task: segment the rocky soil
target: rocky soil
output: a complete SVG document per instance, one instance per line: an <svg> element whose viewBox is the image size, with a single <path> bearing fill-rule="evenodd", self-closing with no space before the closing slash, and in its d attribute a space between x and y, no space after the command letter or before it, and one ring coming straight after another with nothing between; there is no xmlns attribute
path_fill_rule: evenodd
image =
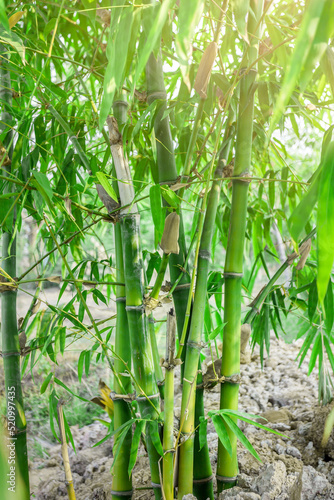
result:
<svg viewBox="0 0 334 500"><path fill-rule="evenodd" d="M220 499L251 500L334 500L334 439L333 434L325 451L320 446L325 419L330 407L322 408L317 405L317 378L315 374L307 377L307 360L300 370L295 361L299 349L298 344L287 345L281 340L272 339L270 358L265 360L263 372L258 354L253 355L251 361L242 365L242 383L240 389L240 410L263 416L268 420L268 425L286 435L280 437L249 425L239 424L262 459L262 463L257 462L240 444L238 456L240 471L238 485L220 495ZM80 429L72 428L77 450L76 454L70 449L70 458L77 500L110 499L111 482L110 467L112 463L111 441L94 448L91 446L105 435L106 428L97 422ZM67 496L60 447L43 442L43 447L49 456L47 460L36 460L32 463L30 472L33 497L40 500L57 500ZM148 461L142 447L139 451L138 461L133 473L134 485L134 500L154 498L150 485ZM208 423L208 439L213 468L215 472L217 456L217 439L213 425ZM219 390L217 386L206 395L206 410L218 409ZM181 397L180 391L176 396L176 416L179 416Z"/></svg>

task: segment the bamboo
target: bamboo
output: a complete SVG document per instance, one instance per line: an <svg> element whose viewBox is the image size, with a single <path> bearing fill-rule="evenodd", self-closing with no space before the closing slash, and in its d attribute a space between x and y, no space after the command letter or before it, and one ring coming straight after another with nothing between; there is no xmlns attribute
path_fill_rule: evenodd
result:
<svg viewBox="0 0 334 500"><path fill-rule="evenodd" d="M127 316L125 304L125 287L116 286L116 303L117 313L115 343L115 351L117 355L114 366L116 372L121 380L124 390L115 378L114 390L116 394L126 394L131 393L131 380L129 376L124 375L124 373L131 370L131 353L129 348L130 342ZM112 499L115 500L119 498L126 500L130 500L132 496L132 481L128 473L132 436L132 432L130 428L123 442L116 461L113 468L112 489ZM114 228L115 236L116 270L117 281L124 281L124 269L121 228L119 223L116 223ZM114 403L114 428L115 430L131 419L131 411L129 407L129 403L121 399L115 398ZM118 437L116 433L114 440Z"/></svg>
<svg viewBox="0 0 334 500"><path fill-rule="evenodd" d="M126 264L124 269L126 296L126 308L129 327L130 339L134 374L139 394L137 398L142 418L156 419L159 414L159 395L154 373L150 339L146 328L145 315L143 303L143 278L142 259L140 245L139 216L137 208L134 202L134 191L129 167L124 155L123 149L122 138L118 130L115 118L109 117L107 121L110 139L110 146L117 176L120 196L122 206L129 205L132 209L124 208L120 211L123 248L123 257ZM161 496L160 478L158 462L160 457L153 444L151 433L147 432L147 447L150 463L152 483L156 499L160 500Z"/></svg>
<svg viewBox="0 0 334 500"><path fill-rule="evenodd" d="M116 356L114 366L115 371L118 375L119 379L115 378L114 389L116 394L128 394L132 392L131 377L125 373L131 371L131 358L129 328L126 310L126 292L125 287L116 286L116 306L117 312L116 321L115 350ZM126 500L130 500L132 496L132 478L128 475L132 437L132 432L130 428L121 446L116 460L113 467L112 476L112 500L116 500L120 498ZM116 222L114 226L116 267L116 281L119 283L125 283L124 271L123 250L120 222ZM119 398L114 398L114 428L115 430L131 419L132 415L130 405L126 400ZM121 131L124 126L127 118L127 102L119 95L119 99L113 103L113 112ZM119 194L117 182L113 182L113 187L117 197ZM117 437L117 432L114 438L114 443Z"/></svg>
<svg viewBox="0 0 334 500"><path fill-rule="evenodd" d="M250 45L246 47L246 55L244 59L248 66L252 65L252 70L246 73L240 83L240 98L238 116L236 144L236 154L232 185L232 201L229 232L224 272L225 282L224 307L224 320L223 349L221 374L225 379L221 386L220 408L237 409L238 405L240 362L241 295L244 244L247 209L247 197L249 182L242 179L247 176L251 163L253 124L253 116L256 69L255 63L258 53L259 29L263 6L263 0L251 0L248 21L248 32ZM217 480L218 492L231 487L235 484L238 472L237 455L237 440L234 433L227 429L232 448L232 456L231 458L219 440L218 447Z"/></svg>
<svg viewBox="0 0 334 500"><path fill-rule="evenodd" d="M76 500L75 492L74 488L72 475L71 471L69 458L66 437L64 420L63 409L62 407L63 403L61 399L60 399L57 406L58 422L60 432L61 444L61 451L63 460L65 475L66 486L69 500Z"/></svg>
<svg viewBox="0 0 334 500"><path fill-rule="evenodd" d="M18 468L24 484L24 500L30 499L29 486L28 459L26 437L26 422L23 407L23 400L21 384L20 351L17 318L17 287L1 292L2 338L2 354L4 367L8 432L10 439L10 445L15 451L15 463L13 467ZM16 239L14 235L15 221L15 211L12 227L9 231L2 234L2 260L1 267L13 281L16 275ZM0 68L1 90L2 100L11 106L12 100L11 80L9 70L8 50L0 44L0 49L2 60ZM6 177L11 177L11 161L13 150L12 144L13 140L12 129L8 128L7 134L3 141L3 145L8 155L9 161L1 163ZM3 124L11 123L12 116L3 108L1 115L1 120ZM13 184L5 183L4 193L11 192Z"/></svg>
<svg viewBox="0 0 334 500"><path fill-rule="evenodd" d="M174 494L174 431L174 369L175 365L174 354L175 356L176 325L174 313L173 309L171 309L167 316L166 349L166 357L163 364L165 368L165 395L164 418L163 448L164 452L163 461L163 491L166 500L174 500Z"/></svg>
<svg viewBox="0 0 334 500"><path fill-rule="evenodd" d="M215 175L218 179L213 182L208 199L208 203L203 225L198 255L198 266L194 302L187 348L182 397L181 416L181 431L185 439L180 446L179 481L179 489L178 498L182 499L185 495L193 492L193 483L190 472L193 466L195 441L198 437L194 436L195 420L199 423L200 414L204 414L203 393L203 387L201 377L197 380L198 385L196 394L197 408L195 408L195 383L197 376L199 361L199 355L201 347L201 337L203 328L206 299L207 279L211 254L211 243L215 225L215 220L221 188L223 169L229 154L231 140L232 136L231 125L234 119L232 111L225 127L224 142L229 138L224 149L221 153ZM199 498L213 498L213 489L211 465L208 456L208 450L205 446L199 451L199 439L196 443L197 458L201 457L201 461L197 459L194 468L194 487Z"/></svg>

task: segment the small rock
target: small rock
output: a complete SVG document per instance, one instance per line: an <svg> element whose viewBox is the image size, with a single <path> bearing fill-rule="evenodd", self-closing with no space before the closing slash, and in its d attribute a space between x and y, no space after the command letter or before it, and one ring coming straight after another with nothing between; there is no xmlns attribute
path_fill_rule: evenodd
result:
<svg viewBox="0 0 334 500"><path fill-rule="evenodd" d="M278 454L279 455L284 455L286 452L286 448L283 446L278 444L275 446L275 450Z"/></svg>
<svg viewBox="0 0 334 500"><path fill-rule="evenodd" d="M255 485L257 492L263 495L266 493L269 495L267 500L274 500L281 493L283 485L285 481L286 477L286 468L284 463L278 460L277 462L267 465L256 480Z"/></svg>
<svg viewBox="0 0 334 500"><path fill-rule="evenodd" d="M330 500L334 499L334 488L329 482L324 475L318 472L311 466L305 466L303 471L302 482L302 500L318 500L323 499Z"/></svg>
<svg viewBox="0 0 334 500"><path fill-rule="evenodd" d="M286 452L287 454L297 458L297 459L301 459L302 457L301 453L300 452L296 447L292 446L288 446L286 450Z"/></svg>
<svg viewBox="0 0 334 500"><path fill-rule="evenodd" d="M219 500L231 499L236 500L261 500L261 496L253 492L243 491L241 487L236 486L228 490L225 490L219 494Z"/></svg>

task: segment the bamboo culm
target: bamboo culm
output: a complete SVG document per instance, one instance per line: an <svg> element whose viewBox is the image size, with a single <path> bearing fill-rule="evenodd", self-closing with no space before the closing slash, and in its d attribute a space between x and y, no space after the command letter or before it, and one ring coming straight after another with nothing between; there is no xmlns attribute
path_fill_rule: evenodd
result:
<svg viewBox="0 0 334 500"><path fill-rule="evenodd" d="M2 337L2 352L4 368L6 395L6 403L8 423L8 429L10 445L15 448L15 460L24 485L23 500L30 500L29 485L28 460L26 432L26 422L23 407L23 400L21 384L20 349L17 320L17 290L14 286L12 289L1 293ZM16 239L14 235L15 223L15 211L11 229L2 233L2 261L1 266L5 272L13 281L16 276ZM2 99L10 105L12 101L12 95L11 82L9 70L8 49L0 44L0 50L2 57L0 72ZM8 161L3 163L2 167L6 176L11 177L11 161L13 149L12 144L12 129L8 128L6 136L3 141L3 145L6 151L4 158L8 155ZM2 124L11 123L11 115L4 109L1 114ZM4 193L11 192L12 184L6 183L4 189ZM14 414L15 421L11 420Z"/></svg>
<svg viewBox="0 0 334 500"><path fill-rule="evenodd" d="M159 393L155 378L150 339L146 328L145 313L143 303L144 290L142 260L140 245L139 222L139 216L134 199L134 192L130 170L124 155L122 139L115 118L109 117L107 121L109 131L111 152L114 162L117 177L120 196L122 206L131 205L131 212L126 208L120 211L121 222L120 220L123 248L123 258L126 265L124 269L126 297L126 308L129 327L133 369L137 386L136 389L139 394L137 398L142 418L151 419L156 419L160 413L159 406ZM160 456L154 446L151 434L147 431L147 448L150 464L152 482L156 499L160 500L161 494L159 467Z"/></svg>
<svg viewBox="0 0 334 500"><path fill-rule="evenodd" d="M255 82L256 72L255 66L251 69L240 81L240 96L237 125L236 152L232 186L232 201L229 231L224 272L224 318L223 349L221 375L226 378L221 385L220 408L237 410L239 386L238 379L240 371L240 340L241 318L241 292L243 265L243 258L247 209L247 198L249 182L242 179L248 175L251 161ZM218 492L231 487L235 485L238 472L237 453L237 440L235 435L228 427L227 430L232 448L232 457L228 453L219 440L218 444L217 481ZM244 49L248 52L244 59L248 66L255 63L258 53L259 28L263 7L263 0L251 0L248 21L248 36L251 44Z"/></svg>

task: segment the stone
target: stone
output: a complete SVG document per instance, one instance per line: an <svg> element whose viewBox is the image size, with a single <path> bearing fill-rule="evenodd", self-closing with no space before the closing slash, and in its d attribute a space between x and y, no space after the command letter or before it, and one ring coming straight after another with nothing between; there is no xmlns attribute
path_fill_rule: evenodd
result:
<svg viewBox="0 0 334 500"><path fill-rule="evenodd" d="M302 491L301 500L334 500L334 488L329 482L324 475L315 470L312 466L305 466L303 470L302 481Z"/></svg>
<svg viewBox="0 0 334 500"><path fill-rule="evenodd" d="M234 500L261 500L261 498L259 494L253 492L245 491L241 488L237 486L234 487L228 490L221 492L218 498L221 500L229 499Z"/></svg>
<svg viewBox="0 0 334 500"><path fill-rule="evenodd" d="M255 488L257 492L262 496L265 492L269 495L267 500L275 500L282 491L283 485L285 481L286 477L286 467L284 463L280 461L278 461L264 467L255 482Z"/></svg>
<svg viewBox="0 0 334 500"><path fill-rule="evenodd" d="M296 447L292 446L288 446L286 449L286 452L287 454L297 458L297 459L301 459L302 457L301 453L300 452Z"/></svg>

